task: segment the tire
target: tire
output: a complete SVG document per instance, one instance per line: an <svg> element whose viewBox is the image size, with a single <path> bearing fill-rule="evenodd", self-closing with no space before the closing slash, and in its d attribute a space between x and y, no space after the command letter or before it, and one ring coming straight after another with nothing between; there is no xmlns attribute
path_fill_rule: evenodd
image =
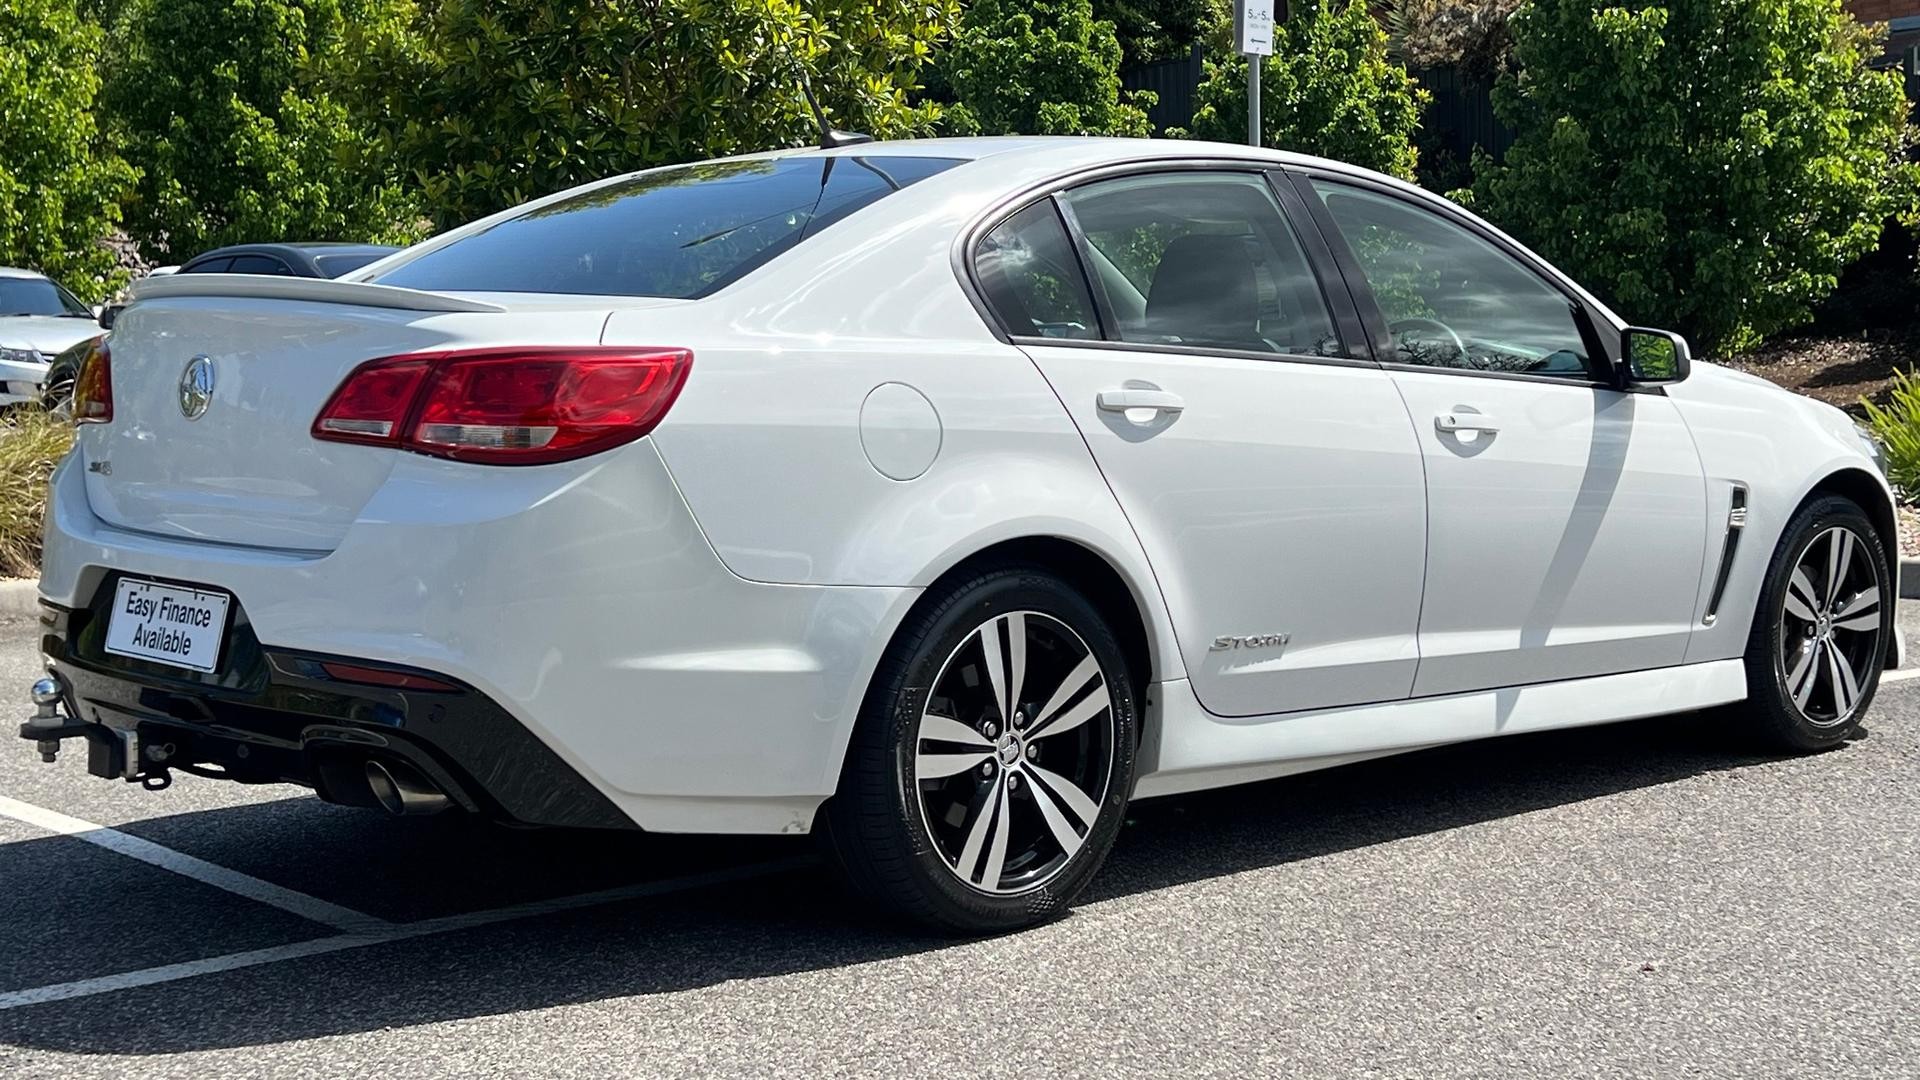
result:
<svg viewBox="0 0 1920 1080"><path fill-rule="evenodd" d="M1737 714L1740 727L1770 749L1807 753L1836 747L1854 736L1875 694L1892 631L1894 609L1887 555L1871 522L1854 501L1836 496L1819 498L1797 513L1787 527L1769 565L1744 656L1750 697ZM1836 565L1840 567L1838 588L1829 580Z"/></svg>
<svg viewBox="0 0 1920 1080"><path fill-rule="evenodd" d="M1135 690L1118 640L1094 606L1060 578L1035 566L1010 565L982 570L923 599L887 648L858 718L837 793L822 813L829 853L854 891L897 915L949 932L976 934L1013 930L1061 915L1092 879L1115 842L1133 786L1138 724Z"/></svg>

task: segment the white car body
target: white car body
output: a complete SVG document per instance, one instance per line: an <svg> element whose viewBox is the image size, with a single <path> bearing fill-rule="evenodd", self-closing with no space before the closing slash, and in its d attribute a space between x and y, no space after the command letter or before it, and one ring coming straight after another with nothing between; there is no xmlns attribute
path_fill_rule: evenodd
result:
<svg viewBox="0 0 1920 1080"><path fill-rule="evenodd" d="M263 647L404 666L457 679L495 703L635 826L663 832L805 833L839 780L854 720L893 632L930 586L980 553L1014 549L1089 567L1125 599L1150 676L1135 798L1243 782L1455 741L1678 712L1741 699L1748 691L1741 663L1768 555L1793 511L1816 489L1848 492L1892 535L1891 498L1850 420L1837 410L1709 364L1654 392L1390 369L1367 363L1279 363L1096 343L1014 344L986 316L967 271L968 244L1015 207L1086 176L1183 163L1365 177L1421 207L1441 200L1338 163L1230 145L1094 139L1009 139L876 144L800 154L974 158L889 195L702 300L410 291L367 282L527 209L459 229L335 282L189 275L143 282L113 330L113 422L88 426L53 481L41 595L61 613L87 609L113 573L228 591ZM362 360L424 350L530 343L678 346L695 357L683 391L648 437L580 460L508 469L310 438L316 412ZM1185 411L1168 426L1098 406L1099 394L1124 388L1179 394ZM1504 422L1484 452L1463 456L1437 438L1435 417L1465 413ZM185 419L179 404L183 364L198 355L220 368L204 417ZM1707 617L1736 490L1747 498L1744 538L1717 610ZM1539 268L1618 332L1625 324L1569 279Z"/></svg>
<svg viewBox="0 0 1920 1080"><path fill-rule="evenodd" d="M0 407L38 401L52 359L73 344L99 334L100 328L89 318L34 315L12 315L0 310ZM0 279L21 281L48 282L44 275L23 269L0 267Z"/></svg>

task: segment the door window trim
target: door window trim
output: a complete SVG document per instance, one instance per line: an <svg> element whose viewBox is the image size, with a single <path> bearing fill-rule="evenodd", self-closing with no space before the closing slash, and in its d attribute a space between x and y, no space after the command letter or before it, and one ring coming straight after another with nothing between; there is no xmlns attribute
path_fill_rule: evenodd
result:
<svg viewBox="0 0 1920 1080"><path fill-rule="evenodd" d="M1301 218L1297 192L1290 201L1274 173L1281 170L1272 163L1233 158L1156 159L1111 163L1060 177L1027 189L999 203L961 234L953 260L964 290L996 339L1012 345L1076 348L1381 369L1365 336L1350 336L1365 325L1316 222ZM1310 266L1345 356L1328 356L1123 341L1114 336L1112 309L1102 281L1089 271L1088 242L1064 196L1071 190L1099 182L1165 173L1238 173L1262 181ZM1048 338L1010 333L988 303L974 264L979 242L1008 219L1043 200L1052 201L1072 243L1083 284L1093 300L1101 334L1099 339ZM1338 292L1329 287L1338 281Z"/></svg>
<svg viewBox="0 0 1920 1080"><path fill-rule="evenodd" d="M1616 349L1609 347L1597 328L1608 322L1537 259L1451 204L1411 198L1395 188L1364 177L1307 168L1284 168L1343 274L1368 333L1368 341L1377 362L1387 370L1454 375L1585 388L1624 389ZM1457 226L1509 258L1567 302L1588 355L1587 377L1482 370L1473 368L1411 364L1391 359L1393 346L1385 318L1357 258L1314 184L1318 182L1360 190L1392 201L1415 212L1424 211ZM1606 374L1593 370L1604 364Z"/></svg>

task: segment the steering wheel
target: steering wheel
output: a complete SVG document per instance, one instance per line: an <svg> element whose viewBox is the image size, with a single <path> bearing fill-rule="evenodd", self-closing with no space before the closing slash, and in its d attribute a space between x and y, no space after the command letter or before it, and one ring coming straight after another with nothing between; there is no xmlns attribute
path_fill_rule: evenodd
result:
<svg viewBox="0 0 1920 1080"><path fill-rule="evenodd" d="M1470 367L1477 367L1463 340L1457 332L1447 325L1435 319L1415 316L1399 319L1388 325L1389 332L1397 334L1404 330L1424 327L1438 330L1449 338L1459 353L1463 364Z"/></svg>

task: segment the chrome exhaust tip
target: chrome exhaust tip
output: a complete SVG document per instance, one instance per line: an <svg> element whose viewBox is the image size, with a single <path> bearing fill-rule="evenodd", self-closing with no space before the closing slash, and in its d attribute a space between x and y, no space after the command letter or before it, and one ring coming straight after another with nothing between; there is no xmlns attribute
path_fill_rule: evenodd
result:
<svg viewBox="0 0 1920 1080"><path fill-rule="evenodd" d="M427 815L440 812L450 806L450 799L416 771L404 765L388 765L376 760L369 760L365 767L365 777L371 791L380 806L395 816Z"/></svg>

